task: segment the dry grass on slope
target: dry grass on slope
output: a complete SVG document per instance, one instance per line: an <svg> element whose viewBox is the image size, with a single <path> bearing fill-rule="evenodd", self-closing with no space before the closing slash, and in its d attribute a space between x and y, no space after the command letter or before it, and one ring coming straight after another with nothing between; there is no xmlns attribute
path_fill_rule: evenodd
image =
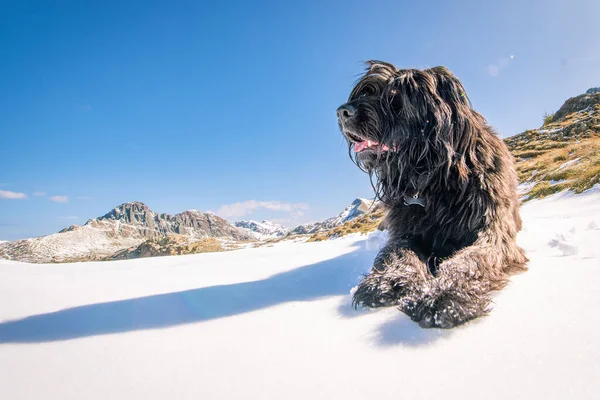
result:
<svg viewBox="0 0 600 400"><path fill-rule="evenodd" d="M505 140L510 149L515 157L516 166L520 181L530 188L525 200L544 197L568 189L580 194L600 182L600 117L600 103L591 109L569 114L559 121L546 123L540 130L530 130Z"/></svg>
<svg viewBox="0 0 600 400"><path fill-rule="evenodd" d="M138 246L133 248L123 250L105 259L108 260L129 259L160 256L179 255L224 251L220 241L215 238L207 238L192 242L189 242L187 238L179 235L170 235L165 237L146 240Z"/></svg>
<svg viewBox="0 0 600 400"><path fill-rule="evenodd" d="M378 209L374 211L363 215L357 218L347 222L342 225L327 231L314 234L308 240L308 242L316 242L344 236L353 233L360 233L365 234L373 231L377 229L383 219L384 213L382 209Z"/></svg>

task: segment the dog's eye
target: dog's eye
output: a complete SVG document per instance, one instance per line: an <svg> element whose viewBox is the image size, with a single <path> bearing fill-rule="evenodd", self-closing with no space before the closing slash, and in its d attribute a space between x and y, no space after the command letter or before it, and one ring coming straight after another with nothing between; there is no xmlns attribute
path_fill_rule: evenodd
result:
<svg viewBox="0 0 600 400"><path fill-rule="evenodd" d="M376 95L377 94L377 90L373 85L369 84L363 86L358 93L357 98L362 98Z"/></svg>
<svg viewBox="0 0 600 400"><path fill-rule="evenodd" d="M361 91L358 96L360 98L362 98L374 95L375 94L375 90L372 87L368 86L361 90Z"/></svg>
<svg viewBox="0 0 600 400"><path fill-rule="evenodd" d="M392 95L396 95L397 93L397 89L393 88L390 90L390 94Z"/></svg>

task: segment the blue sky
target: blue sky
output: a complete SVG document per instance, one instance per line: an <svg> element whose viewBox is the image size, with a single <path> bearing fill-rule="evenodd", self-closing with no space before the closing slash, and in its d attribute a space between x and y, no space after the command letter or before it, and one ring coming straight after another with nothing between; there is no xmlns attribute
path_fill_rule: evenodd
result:
<svg viewBox="0 0 600 400"><path fill-rule="evenodd" d="M474 105L504 137L541 125L543 113L555 111L566 99L600 84L600 36L597 32L600 3L596 0L471 2L451 1L275 1L271 2L133 1L15 1L0 1L0 239L7 240L44 235L105 213L122 202L137 200L147 203L154 211L174 213L188 209L211 210L233 219L272 219L292 225L335 215L356 197L371 197L369 179L351 163L336 123L335 108L344 102L366 59L382 59L403 67L448 66L463 82Z"/></svg>

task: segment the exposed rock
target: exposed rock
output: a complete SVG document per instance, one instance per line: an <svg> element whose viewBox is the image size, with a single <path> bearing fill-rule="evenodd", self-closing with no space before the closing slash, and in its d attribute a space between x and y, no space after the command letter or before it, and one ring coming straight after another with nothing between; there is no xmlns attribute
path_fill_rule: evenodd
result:
<svg viewBox="0 0 600 400"><path fill-rule="evenodd" d="M226 220L211 213L204 213L194 210L186 211L174 215L154 213L148 206L140 202L131 202L122 204L96 220L101 221L115 221L132 226L138 227L140 234L149 238L161 237L171 234L179 234L197 238L208 237L219 237L240 240L249 240L254 239L252 235L232 225ZM94 219L87 223L93 223Z"/></svg>
<svg viewBox="0 0 600 400"><path fill-rule="evenodd" d="M576 112L581 112L592 109L595 105L600 104L600 92L593 92L584 94L568 99L558 111L556 112L550 122L558 122L563 121L565 117L569 114Z"/></svg>

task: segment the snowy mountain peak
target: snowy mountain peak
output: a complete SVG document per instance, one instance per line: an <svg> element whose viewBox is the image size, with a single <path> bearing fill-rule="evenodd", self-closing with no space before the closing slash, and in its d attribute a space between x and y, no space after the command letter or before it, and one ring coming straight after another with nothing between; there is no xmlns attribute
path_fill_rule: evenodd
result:
<svg viewBox="0 0 600 400"><path fill-rule="evenodd" d="M310 234L335 228L368 212L374 210L377 205L377 201L361 198L356 198L353 202L344 209L341 213L334 217L325 220L325 221L309 224L300 225L292 230L291 233L298 234Z"/></svg>
<svg viewBox="0 0 600 400"><path fill-rule="evenodd" d="M262 222L258 222L250 220L242 220L234 223L235 227L241 228L252 233L256 237L260 239L273 238L285 236L290 230L281 225L274 223L270 221L263 220Z"/></svg>
<svg viewBox="0 0 600 400"><path fill-rule="evenodd" d="M335 219L342 219L341 224L355 218L367 212L371 209L374 204L374 200L365 199L361 198L356 198L353 202L342 211Z"/></svg>

